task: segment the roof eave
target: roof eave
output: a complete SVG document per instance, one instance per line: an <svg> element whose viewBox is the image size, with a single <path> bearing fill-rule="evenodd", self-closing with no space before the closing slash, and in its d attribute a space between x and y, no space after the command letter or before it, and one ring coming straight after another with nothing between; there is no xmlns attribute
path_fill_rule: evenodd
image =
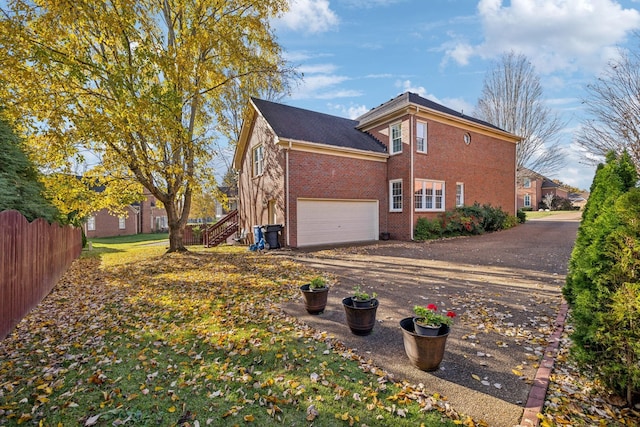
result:
<svg viewBox="0 0 640 427"><path fill-rule="evenodd" d="M385 160L389 157L389 153L383 153L346 147L336 146L328 144L285 138L278 138L276 143L281 146L291 149L297 149L303 151L309 151L322 152L330 154L334 154L351 155L359 157L368 157L380 160Z"/></svg>
<svg viewBox="0 0 640 427"><path fill-rule="evenodd" d="M456 116L446 113L411 102L385 114L381 114L375 118L364 123L359 124L357 128L365 132L387 121L391 118L395 118L411 112L412 110L416 113L425 112L445 122L452 121L458 123L463 123L467 129L477 131L483 133L489 133L502 137L500 138L518 144L523 138L506 131L490 126L482 125L482 124L464 117Z"/></svg>

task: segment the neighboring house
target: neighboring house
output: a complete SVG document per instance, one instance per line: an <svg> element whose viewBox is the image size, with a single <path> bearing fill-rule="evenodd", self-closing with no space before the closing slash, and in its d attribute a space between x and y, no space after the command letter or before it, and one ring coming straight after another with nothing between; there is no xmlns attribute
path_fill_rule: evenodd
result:
<svg viewBox="0 0 640 427"><path fill-rule="evenodd" d="M127 215L117 216L110 213L106 208L96 212L88 218L84 224L84 230L87 238L100 237L107 237L157 232L166 232L168 229L168 224L166 212L164 208L157 207L155 197L145 191L145 200L141 202L133 204L127 207Z"/></svg>
<svg viewBox="0 0 640 427"><path fill-rule="evenodd" d="M243 126L234 157L234 167L239 173L239 227L250 231L255 225L283 224L282 239L286 246L294 247L378 240L380 233L388 233L392 239L411 240L416 222L421 217L434 218L453 207L477 202L503 208L507 213L516 214L516 144L520 138L483 121L478 120L411 93L407 92L352 120L252 98L249 106L249 115Z"/></svg>
<svg viewBox="0 0 640 427"><path fill-rule="evenodd" d="M219 191L227 197L227 202L225 206L219 200L215 199L215 213L216 221L220 219L230 212L236 210L238 205L237 189L233 187L227 186L218 187Z"/></svg>
<svg viewBox="0 0 640 427"><path fill-rule="evenodd" d="M522 168L519 172L517 190L518 210L523 208L535 210L547 208L543 200L547 194L552 194L556 197L566 199L570 199L570 194L569 190L561 185L554 182L550 179L527 168Z"/></svg>
<svg viewBox="0 0 640 427"><path fill-rule="evenodd" d="M581 210L584 209L585 206L589 196L589 192L583 191L584 192L576 193L569 193L569 199L574 207L575 207Z"/></svg>

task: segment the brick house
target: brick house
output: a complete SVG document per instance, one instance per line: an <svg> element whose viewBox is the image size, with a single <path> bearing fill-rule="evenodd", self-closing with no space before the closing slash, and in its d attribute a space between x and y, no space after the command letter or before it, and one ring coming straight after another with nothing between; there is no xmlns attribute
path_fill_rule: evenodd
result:
<svg viewBox="0 0 640 427"><path fill-rule="evenodd" d="M377 240L381 233L388 233L391 239L411 240L416 222L420 217L432 218L457 206L479 202L501 207L510 214L516 214L516 144L519 138L490 124L462 114L410 92L406 92L352 120L257 99L249 103L249 114L243 126L234 157L234 167L238 172L240 228L250 231L255 225L283 224L282 239L285 246L295 247Z"/></svg>
<svg viewBox="0 0 640 427"><path fill-rule="evenodd" d="M139 234L166 231L168 227L167 217L164 208L156 206L156 198L145 190L145 199L141 202L127 206L127 216L119 216L111 214L107 209L102 209L92 214L84 223L84 230L87 238L97 238Z"/></svg>
<svg viewBox="0 0 640 427"><path fill-rule="evenodd" d="M534 210L543 209L547 209L543 199L547 194L551 194L557 197L565 199L571 199L569 190L561 185L554 182L550 179L527 168L522 168L518 174L517 193L517 209L530 209Z"/></svg>

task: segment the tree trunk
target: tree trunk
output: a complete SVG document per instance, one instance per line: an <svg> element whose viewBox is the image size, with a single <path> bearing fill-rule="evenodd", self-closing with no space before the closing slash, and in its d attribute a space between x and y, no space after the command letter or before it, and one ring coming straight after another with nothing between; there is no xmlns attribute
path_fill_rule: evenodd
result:
<svg viewBox="0 0 640 427"><path fill-rule="evenodd" d="M168 224L169 228L169 242L170 244L167 253L176 252L185 252L189 251L185 247L183 241L185 221L181 221L177 214L175 206L173 203L169 205L165 205L165 209L167 213Z"/></svg>

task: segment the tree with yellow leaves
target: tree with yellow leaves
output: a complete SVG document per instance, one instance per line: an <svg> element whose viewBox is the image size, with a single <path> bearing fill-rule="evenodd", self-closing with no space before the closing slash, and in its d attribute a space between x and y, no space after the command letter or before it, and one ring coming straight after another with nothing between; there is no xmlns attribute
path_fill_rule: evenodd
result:
<svg viewBox="0 0 640 427"><path fill-rule="evenodd" d="M63 170L88 159L83 154L89 151L105 173L100 177L113 181L133 179L149 190L166 208L170 233L170 252L185 250L182 235L190 213L192 191L213 172L206 167L212 155L211 146L214 135L214 126L223 114L225 90L229 85L242 86L244 80L252 90L263 90L269 85L278 85L286 65L269 23L271 19L286 10L286 0L59 0L8 0L0 9L0 101L5 107L4 116L30 140L32 150L48 170Z"/></svg>

